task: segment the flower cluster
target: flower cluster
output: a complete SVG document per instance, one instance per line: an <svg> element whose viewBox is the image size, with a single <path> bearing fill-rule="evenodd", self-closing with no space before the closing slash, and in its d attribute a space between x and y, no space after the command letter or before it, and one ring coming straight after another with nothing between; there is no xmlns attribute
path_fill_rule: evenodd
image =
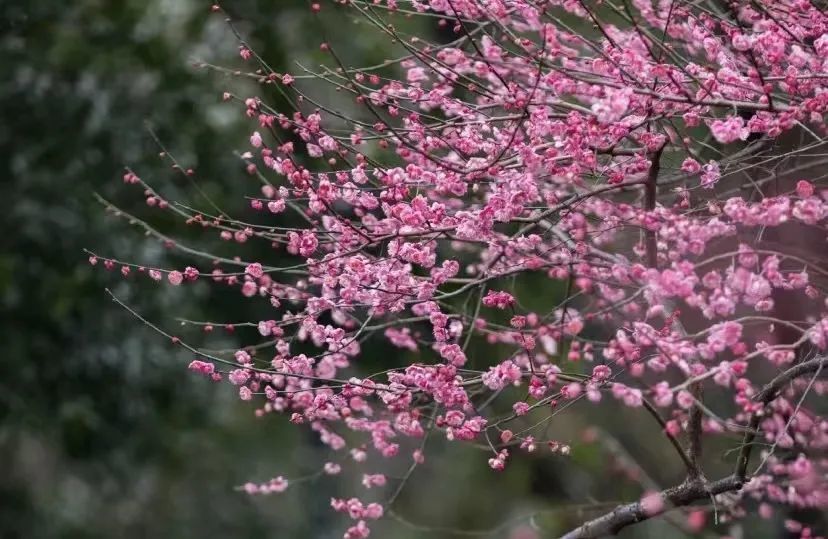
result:
<svg viewBox="0 0 828 539"><path fill-rule="evenodd" d="M406 45L394 79L371 70L339 69L335 78L276 74L243 42L238 51L252 77L291 96L296 110L274 110L263 96L224 96L253 122L243 167L258 190L251 193L250 216L229 217L174 203L130 170L123 179L150 206L223 241L221 254L188 247L106 202L107 207L168 247L214 269L149 268L93 254L90 262L184 288L196 280L237 291L240 300L267 305L269 319L247 323L259 331L232 356L198 354L189 368L218 381L225 377L260 414L280 413L309 428L340 458L324 465L327 475L374 457L422 462L421 441L428 431L440 431L451 442L488 440L488 466L506 470L509 460L546 442L557 456L571 450L535 429L564 402L603 402L628 407L645 422L657 417L693 483L702 474L697 448L706 438L747 434L733 473L725 518L744 517L747 499L759 499L767 518L773 506L828 509L825 451L828 422L810 402L828 389L821 377L828 340L828 274L825 257L828 193L823 176L802 179L819 168L828 106L828 15L808 0L736 0L721 16L697 3L636 1L610 23L611 3L516 0L388 0L373 3L433 17L457 36L443 46L401 37L360 1L313 5L320 18L349 10ZM366 537L388 506L354 498L330 504L356 521L344 537ZM384 371L370 374L361 367L364 344L373 335L399 350ZM353 101L348 116L313 99L313 85L328 80ZM637 521L657 515L676 502L650 491L640 501ZM394 481L381 474L363 474L362 484L375 493ZM288 480L244 486L251 493L282 492ZM752 468L747 467L754 435L768 445ZM241 244L259 243L256 260L243 260ZM704 396L708 386L727 393L726 403ZM206 328L234 324L190 321ZM582 20L577 32L561 20Z"/></svg>

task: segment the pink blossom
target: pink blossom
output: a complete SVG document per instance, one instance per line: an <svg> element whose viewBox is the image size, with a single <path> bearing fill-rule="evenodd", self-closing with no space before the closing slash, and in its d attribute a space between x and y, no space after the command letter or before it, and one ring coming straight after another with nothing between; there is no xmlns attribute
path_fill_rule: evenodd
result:
<svg viewBox="0 0 828 539"><path fill-rule="evenodd" d="M193 360L189 365L189 369L199 373L207 375L211 375L215 372L215 368L214 364L208 362L204 362L199 360Z"/></svg>
<svg viewBox="0 0 828 539"><path fill-rule="evenodd" d="M365 488L371 488L377 486L384 486L386 483L386 477L382 474L364 474L362 478L362 483Z"/></svg>
<svg viewBox="0 0 828 539"><path fill-rule="evenodd" d="M258 290L258 286L252 281L245 281L242 286L242 294L247 297L251 297L255 295Z"/></svg>
<svg viewBox="0 0 828 539"><path fill-rule="evenodd" d="M482 300L484 305L488 307L494 307L500 309L504 309L514 303L514 297L509 293L501 291L490 291Z"/></svg>
<svg viewBox="0 0 828 539"><path fill-rule="evenodd" d="M645 515L651 516L659 514L665 509L665 502L663 496L657 492L649 492L644 495L639 502Z"/></svg>
<svg viewBox="0 0 828 539"><path fill-rule="evenodd" d="M724 144L740 140L745 140L749 134L749 130L744 125L744 119L738 116L731 116L723 120L715 120L710 125L711 132L717 141Z"/></svg>
<svg viewBox="0 0 828 539"><path fill-rule="evenodd" d="M245 384L249 380L250 376L250 371L243 369L235 369L230 373L229 380L235 385L240 385Z"/></svg>
<svg viewBox="0 0 828 539"><path fill-rule="evenodd" d="M513 410L516 415L521 416L525 415L529 410L529 405L524 402L518 402L513 405Z"/></svg>
<svg viewBox="0 0 828 539"><path fill-rule="evenodd" d="M608 92L608 96L592 105L592 111L596 116L599 122L606 124L617 121L626 113L630 104L632 93L630 89L626 88L622 90Z"/></svg>
<svg viewBox="0 0 828 539"><path fill-rule="evenodd" d="M592 376L594 380L598 381L602 381L608 378L611 374L611 370L608 366L604 365L598 365L593 368Z"/></svg>
<svg viewBox="0 0 828 539"><path fill-rule="evenodd" d="M690 392L686 390L682 390L677 393L676 397L676 401L680 407L684 409L688 409L692 407L695 403L695 399Z"/></svg>
<svg viewBox="0 0 828 539"><path fill-rule="evenodd" d="M284 199L280 199L276 200L267 202L267 207L270 212L275 214L280 213L284 211L286 207L286 203Z"/></svg>
<svg viewBox="0 0 828 539"><path fill-rule="evenodd" d="M245 269L245 273L256 279L261 278L263 274L262 265L258 263L249 264Z"/></svg>
<svg viewBox="0 0 828 539"><path fill-rule="evenodd" d="M186 280L191 281L196 281L199 275L199 272L195 267L187 266L184 271L183 276Z"/></svg>
<svg viewBox="0 0 828 539"><path fill-rule="evenodd" d="M712 188L717 183L721 176L719 165L716 161L710 161L709 163L703 166L703 172L701 176L701 185L705 188Z"/></svg>
<svg viewBox="0 0 828 539"><path fill-rule="evenodd" d="M467 359L462 349L457 344L452 344L443 346L440 351L441 356L454 365L459 367L464 365Z"/></svg>
<svg viewBox="0 0 828 539"><path fill-rule="evenodd" d="M702 168L700 164L695 159L688 157L683 161L681 166L681 170L688 173L693 174L700 172Z"/></svg>
<svg viewBox="0 0 828 539"><path fill-rule="evenodd" d="M167 276L168 280L172 285L176 286L180 285L183 281L184 277L182 273L177 271L170 271Z"/></svg>
<svg viewBox="0 0 828 539"><path fill-rule="evenodd" d="M814 188L812 183L805 180L799 180L796 185L796 191L797 195L803 198L807 198L813 196L814 192Z"/></svg>
<svg viewBox="0 0 828 539"><path fill-rule="evenodd" d="M294 254L298 254L304 257L309 257L316 249L318 245L318 241L315 234L309 230L305 230L300 234L291 231L288 235L290 242L288 246L288 251Z"/></svg>

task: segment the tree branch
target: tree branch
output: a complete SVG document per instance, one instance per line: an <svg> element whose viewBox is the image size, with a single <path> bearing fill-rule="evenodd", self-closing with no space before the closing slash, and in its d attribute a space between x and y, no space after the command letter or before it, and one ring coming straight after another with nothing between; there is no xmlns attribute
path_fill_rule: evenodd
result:
<svg viewBox="0 0 828 539"><path fill-rule="evenodd" d="M684 483L659 492L664 501L664 507L657 511L645 511L640 501L619 506L611 512L583 524L579 527L563 535L560 539L587 539L601 537L613 534L625 527L657 516L672 508L688 505L696 501L727 492L738 491L747 480L747 466L752 446L765 406L774 400L783 387L798 377L819 371L825 366L828 355L806 361L794 366L775 377L754 396L754 400L762 404L762 408L753 414L737 460L736 471L731 475L711 483L698 476L691 476Z"/></svg>
<svg viewBox="0 0 828 539"><path fill-rule="evenodd" d="M658 411L648 399L643 399L644 408L654 417L661 427L663 432L679 455L687 470L689 475L693 475L694 470L694 466L693 462L686 452L677 438L670 433L667 427L667 424Z"/></svg>
<svg viewBox="0 0 828 539"><path fill-rule="evenodd" d="M650 154L651 163L647 178L645 182L645 195L644 206L647 211L651 211L655 209L657 197L657 182L660 169L660 161L664 146ZM647 229L645 232L645 243L647 258L647 262L650 267L656 268L658 264L656 231Z"/></svg>
<svg viewBox="0 0 828 539"><path fill-rule="evenodd" d="M753 413L748 428L745 433L740 452L737 458L736 470L734 475L744 481L747 476L747 468L754 440L758 431L759 424L763 416L764 408L775 399L781 389L787 384L800 376L818 371L824 367L828 356L821 356L798 364L785 371L770 381L753 399L762 404L761 408Z"/></svg>
<svg viewBox="0 0 828 539"><path fill-rule="evenodd" d="M695 382L690 388L694 398L694 403L689 412L687 432L689 441L689 458L691 463L690 478L697 478L703 476L699 461L700 461L702 452L702 421L703 417L702 404L702 382Z"/></svg>
<svg viewBox="0 0 828 539"><path fill-rule="evenodd" d="M679 507L726 492L737 490L743 485L743 481L733 475L709 484L699 479L689 480L677 486L665 490L660 493L664 500L664 507L658 511L645 511L640 501L620 506L611 512L586 523L562 536L561 539L585 539L601 537L613 534L626 526L640 522L661 514L673 507Z"/></svg>

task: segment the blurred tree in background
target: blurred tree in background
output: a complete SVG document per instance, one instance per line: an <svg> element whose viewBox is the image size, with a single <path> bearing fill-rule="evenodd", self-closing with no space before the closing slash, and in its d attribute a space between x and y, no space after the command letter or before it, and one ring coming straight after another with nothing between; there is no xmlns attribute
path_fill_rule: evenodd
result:
<svg viewBox="0 0 828 539"><path fill-rule="evenodd" d="M208 55L217 60L235 54L233 42L201 2L175 0L107 2L88 0L68 4L48 1L0 3L0 103L3 121L0 127L0 196L7 229L0 258L3 358L0 362L0 454L6 468L0 475L0 537L198 537L292 530L289 535L301 534L308 521L284 519L233 491L233 486L281 458L290 460L293 434L273 423L263 424L214 386L184 374L182 362L105 301L103 276L87 269L83 247L123 254L125 246L107 231L112 226L92 194L114 195L123 166L160 170L156 149L144 126L147 120L178 150L179 156L214 180L204 188L213 189L238 172L238 163L229 150L241 132L239 122L216 111L219 82L188 66L191 57ZM260 44L277 63L295 35L262 29ZM289 25L297 13L289 1L260 15L271 22L270 30ZM149 316L157 316L180 298L170 297L145 306ZM296 511L298 500L280 502ZM239 5L250 12L256 7Z"/></svg>
<svg viewBox="0 0 828 539"><path fill-rule="evenodd" d="M183 180L157 157L159 150L145 126L148 122L178 160L198 170L201 189L231 206L244 200L243 167L233 150L244 147L251 128L236 111L228 111L219 98L228 85L244 88L244 82L191 67L194 58L231 66L239 55L231 31L219 18L210 17L209 5L195 0L81 0L70 3L0 0L0 108L0 202L6 224L0 254L1 341L4 345L0 368L0 457L6 468L0 474L0 537L337 537L342 533L327 505L339 487L320 481L299 482L286 496L252 499L234 489L241 483L288 473L297 478L314 471L324 449L279 418L257 419L229 388L186 373L186 359L106 299L103 288L113 281L87 267L84 247L123 260L138 253L146 263L164 255L153 242L136 252L137 235L109 233L124 224L108 218L93 193L116 201L124 165L173 188ZM440 441L428 467L413 477L401 499L399 514L375 527L377 537L455 537L453 530L489 524L492 537L531 537L526 530L582 520L578 508L556 508L555 500L604 494L597 502L613 503L640 495L639 482L672 483L657 463L668 450L645 426L631 426L623 440L610 439L597 428L593 438L603 442L577 448L567 463L544 456L517 463L505 475L491 475L483 458L463 458L464 448L445 447L452 454L439 459ZM312 65L320 39L303 0L257 1L240 0L227 7L248 22L238 26L275 68L299 61ZM172 294L140 295L140 285L115 290L149 318L171 325L172 317L196 311L202 319L256 320L230 298ZM370 64L384 59L382 45L347 24L325 29L346 44L349 63ZM635 528L635 537L687 537L668 521ZM625 447L634 447L653 458L634 481L615 481L631 475ZM584 418L574 415L561 416L557 437L564 440ZM609 406L601 411L604 421L623 421L627 412ZM395 351L378 346L371 354L378 364ZM605 484L594 484L585 470L604 470ZM752 537L778 536L768 528ZM217 339L232 347L232 336Z"/></svg>

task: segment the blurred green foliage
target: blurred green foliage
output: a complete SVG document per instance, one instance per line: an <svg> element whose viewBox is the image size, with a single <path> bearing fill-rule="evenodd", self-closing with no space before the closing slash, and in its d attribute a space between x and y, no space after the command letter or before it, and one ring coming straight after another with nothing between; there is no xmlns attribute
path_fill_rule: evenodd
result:
<svg viewBox="0 0 828 539"><path fill-rule="evenodd" d="M184 361L108 301L102 290L119 280L88 268L83 247L125 258L157 258L159 253L126 228L117 229L91 195L95 192L117 199L124 164L139 170L158 170L157 151L143 126L147 120L175 147L179 157L215 179L205 188L217 189L217 182L238 173L238 162L227 149L244 135L242 122L216 113L221 82L189 67L191 57L207 55L224 62L235 56L235 46L224 25L200 1L108 2L90 0L69 3L43 1L0 3L0 104L3 121L0 125L0 196L5 225L0 268L3 358L0 362L0 456L7 467L0 475L0 537L179 537L232 536L281 531L300 536L309 526L304 519L284 519L232 489L247 478L274 472L277 460L290 460L298 433L275 422L259 421L226 390L187 374ZM182 298L159 293L140 305L149 317L163 316ZM285 62L279 52L289 48L274 32L263 45L274 62ZM270 19L293 16L287 1L283 10L271 9ZM301 500L285 499L279 503L296 511Z"/></svg>

